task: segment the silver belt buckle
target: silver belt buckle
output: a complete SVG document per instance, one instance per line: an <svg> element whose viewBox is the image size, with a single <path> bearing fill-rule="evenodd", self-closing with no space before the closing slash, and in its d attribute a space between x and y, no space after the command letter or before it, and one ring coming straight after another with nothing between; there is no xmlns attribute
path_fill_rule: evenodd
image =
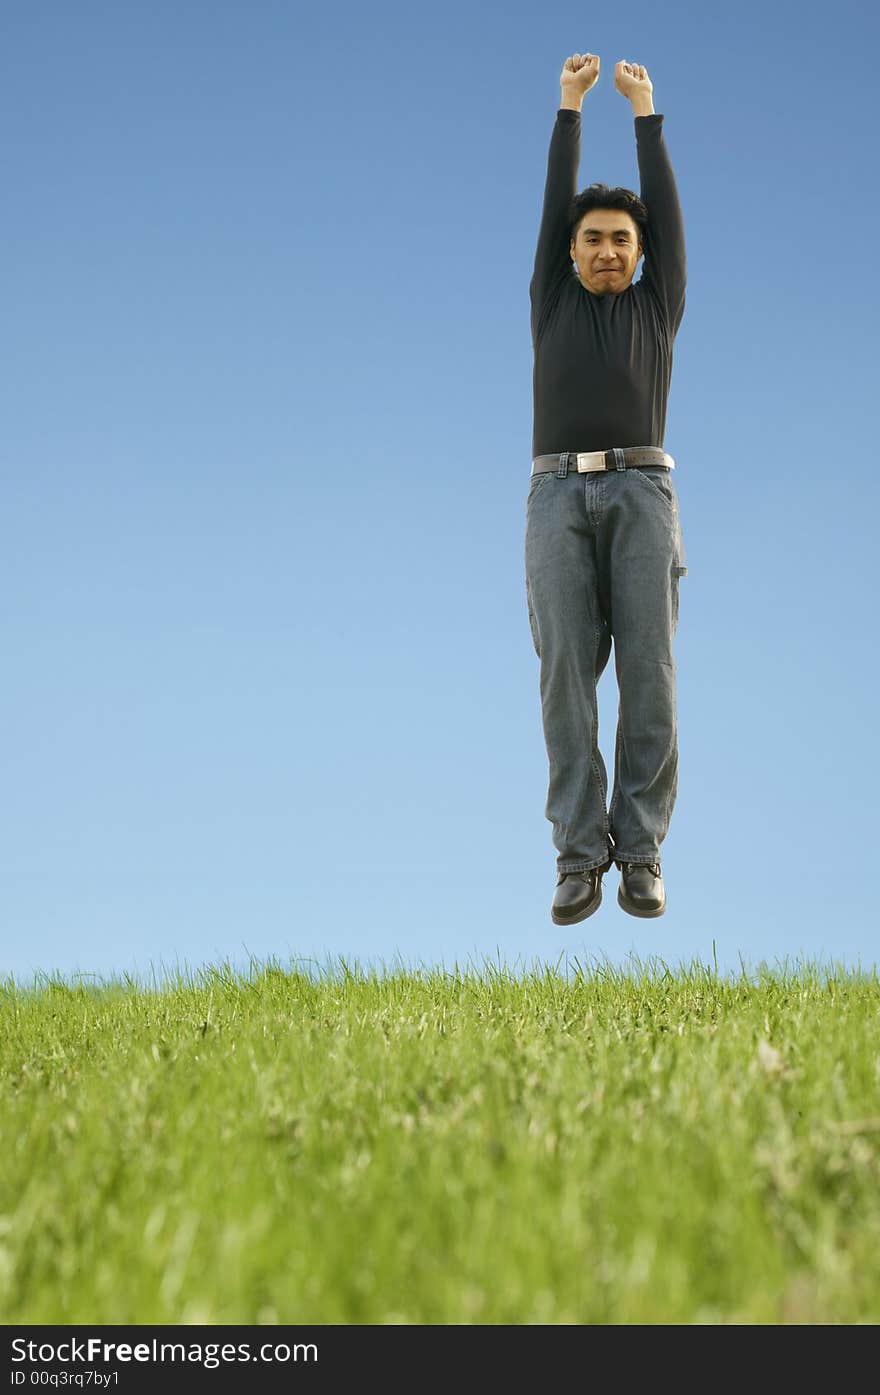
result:
<svg viewBox="0 0 880 1395"><path fill-rule="evenodd" d="M598 471L606 469L604 451L577 453L577 468L578 472Z"/></svg>

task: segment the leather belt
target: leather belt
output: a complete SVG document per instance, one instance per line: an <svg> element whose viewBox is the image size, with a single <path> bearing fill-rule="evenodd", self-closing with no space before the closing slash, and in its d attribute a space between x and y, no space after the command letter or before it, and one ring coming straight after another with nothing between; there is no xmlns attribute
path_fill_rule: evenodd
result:
<svg viewBox="0 0 880 1395"><path fill-rule="evenodd" d="M537 456L532 462L531 474L555 470L561 473L567 473L569 469L584 472L614 470L621 468L637 468L643 466L657 466L673 469L675 464L673 457L661 448L650 446L638 447L614 448L590 452L565 452Z"/></svg>

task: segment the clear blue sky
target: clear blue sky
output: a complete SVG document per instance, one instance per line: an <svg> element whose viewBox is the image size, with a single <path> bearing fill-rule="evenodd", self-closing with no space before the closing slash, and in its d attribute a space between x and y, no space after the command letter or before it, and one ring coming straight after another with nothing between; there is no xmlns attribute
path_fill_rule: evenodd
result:
<svg viewBox="0 0 880 1395"><path fill-rule="evenodd" d="M876 962L878 432L876 422L876 13L858 4L718 7L637 3L591 16L568 4L339 4L323 9L284 2L4 4L2 419L2 965L21 982L35 972L138 974L250 957L439 965L647 959L718 961L723 969L802 956L865 966ZM618 909L613 871L598 915L565 931L550 921L556 855L544 809L547 769L524 585L524 535L532 418L528 290L562 63L573 51L599 53L602 77L584 102L580 188L597 179L638 188L632 110L612 84L618 58L646 65L680 191L688 245L688 305L676 342L665 446L674 457L687 560L677 638L680 791L663 855L668 913L642 922ZM611 773L617 705L613 658L600 684L600 742Z"/></svg>

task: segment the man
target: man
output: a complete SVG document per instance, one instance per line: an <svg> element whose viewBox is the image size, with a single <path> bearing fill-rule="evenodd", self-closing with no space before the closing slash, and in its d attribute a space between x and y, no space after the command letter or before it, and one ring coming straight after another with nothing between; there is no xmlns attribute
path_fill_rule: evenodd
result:
<svg viewBox="0 0 880 1395"><path fill-rule="evenodd" d="M673 344L685 305L686 261L682 212L647 71L622 60L615 67L615 88L633 104L641 193L597 183L575 196L580 149L581 104L599 76L599 57L575 54L562 66L561 101L551 139L542 215L530 292L534 372L533 464L526 508L525 564L528 614L540 669L542 719L550 770L546 811L557 852L557 885L550 913L555 924L570 925L596 912L602 900L602 876L615 861L622 875L617 901L632 916L659 917L667 905L658 849L666 835L677 791L678 761L673 637L678 623L679 579L686 571L673 459L663 449ZM609 657L613 638L619 695L613 795L606 813L607 777L598 742L597 684ZM637 262L645 256L641 279L632 285Z"/></svg>

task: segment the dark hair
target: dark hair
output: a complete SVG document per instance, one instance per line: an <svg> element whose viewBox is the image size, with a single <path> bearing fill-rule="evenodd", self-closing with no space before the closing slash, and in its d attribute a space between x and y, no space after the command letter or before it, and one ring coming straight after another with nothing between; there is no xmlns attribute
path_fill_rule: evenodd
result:
<svg viewBox="0 0 880 1395"><path fill-rule="evenodd" d="M575 239L578 226L585 214L593 208L613 208L620 209L630 214L637 226L639 239L644 246L649 212L640 197L631 190L621 187L610 188L607 184L599 182L593 184L574 197L570 204L569 219L571 241Z"/></svg>

